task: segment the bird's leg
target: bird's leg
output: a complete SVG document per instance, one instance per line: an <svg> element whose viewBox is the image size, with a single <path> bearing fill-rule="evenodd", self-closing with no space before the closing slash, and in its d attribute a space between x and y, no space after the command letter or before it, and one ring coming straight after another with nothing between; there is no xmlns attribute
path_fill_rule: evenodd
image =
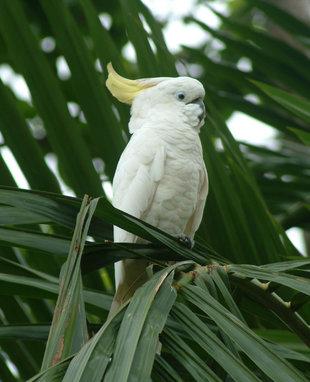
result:
<svg viewBox="0 0 310 382"><path fill-rule="evenodd" d="M181 244L190 249L192 249L193 248L195 244L194 240L182 233L180 234L172 235L176 237Z"/></svg>

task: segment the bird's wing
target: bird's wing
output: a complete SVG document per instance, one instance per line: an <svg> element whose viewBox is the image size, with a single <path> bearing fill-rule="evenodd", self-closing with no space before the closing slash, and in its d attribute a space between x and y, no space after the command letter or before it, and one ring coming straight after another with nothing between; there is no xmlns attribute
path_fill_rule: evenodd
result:
<svg viewBox="0 0 310 382"><path fill-rule="evenodd" d="M140 219L151 204L159 182L163 176L165 165L165 149L159 137L150 131L142 132L137 131L132 137L121 157L113 181L113 206ZM137 240L135 236L115 226L114 231L114 241L123 242L133 242Z"/></svg>
<svg viewBox="0 0 310 382"><path fill-rule="evenodd" d="M199 227L200 224L202 219L205 204L208 192L208 177L205 165L203 164L202 170L201 173L201 184L198 196L198 199L196 207L194 212L188 222L184 233L191 238L193 238L195 233Z"/></svg>
<svg viewBox="0 0 310 382"><path fill-rule="evenodd" d="M136 132L132 137L121 157L113 181L113 205L117 208L130 214L140 219L151 205L158 184L164 175L165 161L166 156L164 147L158 136L151 131L145 132L141 131ZM115 263L115 276L116 292L110 312L111 314L125 301L133 294L136 289L148 279L147 275L145 270L148 262L145 260L136 260L129 259ZM136 242L137 236L123 230L118 227L114 226L114 242Z"/></svg>

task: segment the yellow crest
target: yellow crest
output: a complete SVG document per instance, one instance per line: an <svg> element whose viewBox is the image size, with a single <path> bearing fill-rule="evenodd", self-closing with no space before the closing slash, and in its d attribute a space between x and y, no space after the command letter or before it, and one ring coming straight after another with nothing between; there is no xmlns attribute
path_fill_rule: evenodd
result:
<svg viewBox="0 0 310 382"><path fill-rule="evenodd" d="M117 98L121 102L131 104L138 93L146 89L154 86L163 81L167 79L167 77L161 77L149 78L133 80L127 79L119 75L114 69L111 62L107 66L108 73L108 78L106 82L107 87L113 96Z"/></svg>

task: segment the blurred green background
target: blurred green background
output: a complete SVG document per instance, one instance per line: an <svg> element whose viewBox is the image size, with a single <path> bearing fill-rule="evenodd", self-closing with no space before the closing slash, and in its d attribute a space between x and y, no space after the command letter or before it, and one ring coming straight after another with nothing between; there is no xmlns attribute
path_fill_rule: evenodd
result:
<svg viewBox="0 0 310 382"><path fill-rule="evenodd" d="M129 78L188 75L198 78L205 86L208 117L200 136L211 185L203 220L196 237L197 243L217 252L231 263L255 265L302 259L301 254L291 243L284 231L297 227L303 242L302 256L309 256L310 199L310 113L310 46L309 5L307 1L292 2L257 0L210 1L192 1L187 11L181 12L180 2L167 2L169 11L156 17L141 0L111 2L96 0L1 0L0 5L0 156L1 202L0 253L3 274L0 278L1 320L6 329L2 332L0 366L4 381L25 380L39 371L44 351L44 342L35 342L36 334L44 341L54 311L59 271L67 253L74 226L74 218L84 193L94 197L111 194L111 181L120 155L128 140L129 107L116 101L105 88L106 64L111 61L120 74ZM89 256L83 283L88 290L96 291L96 307L87 311L89 323L100 324L104 322L113 291L113 261L108 261L104 268ZM285 343L291 338L283 325L271 318L271 308L267 313L245 297L238 288L239 305L251 328L265 330L264 337ZM276 136L264 145L235 140L225 125L237 111L272 127ZM97 212L98 226L90 234L107 254L109 249L104 240L112 240L111 225L118 220L129 225L105 205ZM285 301L296 295L296 306L304 319L309 318L308 298L294 285L285 284L279 292ZM79 199L68 199L42 193L17 193L9 187L28 185L31 190L75 196ZM181 40L178 49L170 49L163 33L167 29L167 40L172 33ZM14 324L33 326L30 337L25 340L27 329L14 332ZM210 259L203 248L197 247L204 266ZM240 118L240 130L253 134L251 124L245 126ZM24 178L17 177L12 157L16 160ZM111 258L117 260L125 252L115 248ZM282 329L282 341L267 330ZM183 40L177 24L182 23L188 36ZM155 13L160 2L148 0ZM53 292L42 282L43 278L53 285ZM95 252L90 240L86 251ZM298 341L287 346L296 350ZM104 293L104 305L100 301L99 293ZM167 366L162 359L156 365ZM29 286L33 279L40 284ZM306 278L308 270L300 273ZM11 368L8 359L16 366Z"/></svg>

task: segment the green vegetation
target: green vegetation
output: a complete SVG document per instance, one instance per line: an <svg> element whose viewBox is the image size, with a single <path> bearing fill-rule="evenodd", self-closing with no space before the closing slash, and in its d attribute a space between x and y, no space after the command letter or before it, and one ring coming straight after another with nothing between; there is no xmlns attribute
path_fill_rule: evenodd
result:
<svg viewBox="0 0 310 382"><path fill-rule="evenodd" d="M309 26L285 11L264 0L234 1L230 17L219 14L221 27L214 29L189 15L185 21L197 24L206 34L205 44L196 48L184 46L175 57L169 53L162 32L162 26L140 0L107 2L96 0L1 0L0 5L0 68L7 65L23 76L30 90L32 102L18 98L9 85L0 81L0 129L5 146L12 151L32 190L18 190L8 167L0 155L0 324L0 380L4 382L29 381L51 382L62 381L118 381L256 381L310 381L310 276L310 260L298 252L284 232L291 227L300 227L306 234L310 226L310 155L310 91ZM198 64L202 71L196 75L206 88L207 122L200 134L210 181L210 190L202 223L193 250L185 248L172 237L112 207L104 193L102 180L111 180L120 154L126 144L129 108L112 98L105 87L106 65L110 60L119 73L129 78L177 75L176 64L194 75ZM113 263L121 259L141 257L152 259L154 275L115 316L106 321L113 294ZM273 126L278 132L277 146L273 149L236 142L224 123L236 109ZM147 239L148 245L112 243L112 228L114 224ZM47 165L46 156L52 154L57 164L57 170L64 184L76 197L62 196L59 181ZM266 22L273 21L290 36L289 42L271 34ZM137 63L131 63L121 54L129 38L136 53ZM60 56L66 60L70 73L66 79L59 78L56 63ZM107 31L97 17L104 12L112 17L112 27ZM237 64L241 56L251 63L249 71L242 71ZM214 54L214 39L222 41L223 47ZM175 265L166 265L169 260L177 261ZM158 353L158 334L162 347ZM201 2L208 8L211 2Z"/></svg>

